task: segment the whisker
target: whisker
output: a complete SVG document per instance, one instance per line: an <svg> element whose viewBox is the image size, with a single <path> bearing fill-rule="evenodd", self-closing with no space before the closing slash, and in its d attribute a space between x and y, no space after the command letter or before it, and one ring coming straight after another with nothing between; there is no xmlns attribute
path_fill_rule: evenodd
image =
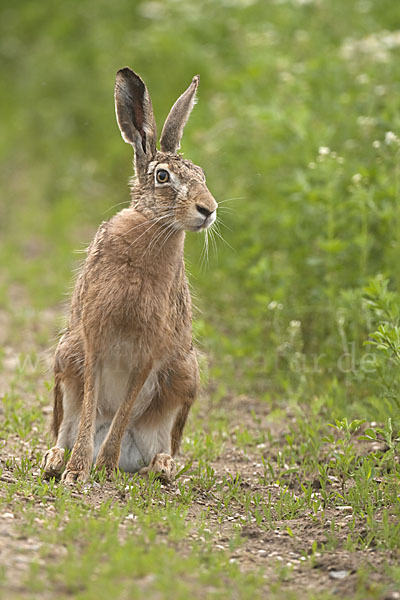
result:
<svg viewBox="0 0 400 600"><path fill-rule="evenodd" d="M205 230L205 236L204 234L203 244L200 256L200 269L203 269L204 265L205 258L206 242L206 234L207 230Z"/></svg>
<svg viewBox="0 0 400 600"><path fill-rule="evenodd" d="M218 218L218 221L215 222L219 230L219 225L221 225L225 228L232 232L234 231L225 223L224 222L221 218Z"/></svg>
<svg viewBox="0 0 400 600"><path fill-rule="evenodd" d="M125 201L118 203L106 209L102 214L104 215L111 211L117 207L123 205L124 205L128 206L130 201L129 200L125 200Z"/></svg>
<svg viewBox="0 0 400 600"><path fill-rule="evenodd" d="M168 214L156 218L148 228L137 238L129 245L128 250L130 249L132 245L136 244L145 234L163 219L164 219L171 216Z"/></svg>
<svg viewBox="0 0 400 600"><path fill-rule="evenodd" d="M159 231L155 232L150 241L148 245L144 254L145 257L157 244L159 240L163 238L165 233L169 230L169 225L166 226L166 227L159 230Z"/></svg>
<svg viewBox="0 0 400 600"><path fill-rule="evenodd" d="M162 219L167 217L168 216L173 215L173 211L171 209L171 211L165 214L158 217L154 217L146 220L134 226L126 232L125 231L125 235L129 234L129 233L138 228L148 224L150 223L157 222Z"/></svg>
<svg viewBox="0 0 400 600"><path fill-rule="evenodd" d="M172 223L167 226L166 230L168 233L162 244L159 249L157 253L157 255L159 254L164 246L167 242L172 236L175 232L176 230L174 226L174 223ZM169 229L169 233L168 231Z"/></svg>
<svg viewBox="0 0 400 600"><path fill-rule="evenodd" d="M238 212L233 209L229 207L218 207L218 215L221 212L226 212L233 213Z"/></svg>
<svg viewBox="0 0 400 600"><path fill-rule="evenodd" d="M159 239L162 239L164 232L171 230L175 230L175 222L171 222L173 223L168 223L165 228L163 228L152 237L146 250L145 254L155 247L158 242ZM170 216L172 215L167 215Z"/></svg>
<svg viewBox="0 0 400 600"><path fill-rule="evenodd" d="M209 263L209 257L208 236L208 229L206 229L204 233L205 233L204 238L204 244L203 248L202 257L201 268L205 268Z"/></svg>
<svg viewBox="0 0 400 600"><path fill-rule="evenodd" d="M152 248L163 235L164 235L165 229L161 228L161 229L154 232L149 242L143 255L143 258L149 253Z"/></svg>
<svg viewBox="0 0 400 600"><path fill-rule="evenodd" d="M217 258L218 258L218 249L216 240L214 236L214 231L212 227L211 227L209 231L210 235L210 239L213 247L214 252Z"/></svg>
<svg viewBox="0 0 400 600"><path fill-rule="evenodd" d="M140 239L154 227L157 223L157 221L155 221L151 223L151 224L139 237L134 239L128 247L128 251L133 245L137 244Z"/></svg>
<svg viewBox="0 0 400 600"><path fill-rule="evenodd" d="M209 266L209 230L207 229L205 233L206 233L205 240L206 238L206 266Z"/></svg>
<svg viewBox="0 0 400 600"><path fill-rule="evenodd" d="M246 198L242 196L242 197L227 198L227 199L222 200L218 201L218 205L228 202L232 201L243 200Z"/></svg>
<svg viewBox="0 0 400 600"><path fill-rule="evenodd" d="M130 233L136 229L143 226L148 225L148 224L153 222L153 219L148 219L132 227L127 231L126 230L125 235L129 234Z"/></svg>
<svg viewBox="0 0 400 600"><path fill-rule="evenodd" d="M217 236L232 250L235 252L237 251L224 239L224 238L221 233L218 229L219 228L215 227L214 231Z"/></svg>

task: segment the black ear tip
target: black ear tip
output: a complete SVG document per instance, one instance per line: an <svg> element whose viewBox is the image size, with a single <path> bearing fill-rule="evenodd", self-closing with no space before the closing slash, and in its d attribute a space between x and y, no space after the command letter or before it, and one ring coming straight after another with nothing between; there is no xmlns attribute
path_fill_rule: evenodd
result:
<svg viewBox="0 0 400 600"><path fill-rule="evenodd" d="M119 79L133 79L137 80L142 81L140 77L130 68L129 67L125 67L120 69L119 69L116 74L116 78Z"/></svg>
<svg viewBox="0 0 400 600"><path fill-rule="evenodd" d="M200 75L198 74L193 77L192 82L197 87L200 81Z"/></svg>
<svg viewBox="0 0 400 600"><path fill-rule="evenodd" d="M133 73L132 69L131 69L127 66L119 69L118 68L117 75L125 75Z"/></svg>

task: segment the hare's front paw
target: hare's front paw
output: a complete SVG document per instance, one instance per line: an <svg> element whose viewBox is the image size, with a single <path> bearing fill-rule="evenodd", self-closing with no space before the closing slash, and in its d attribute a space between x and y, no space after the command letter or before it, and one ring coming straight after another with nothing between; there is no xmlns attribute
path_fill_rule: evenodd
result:
<svg viewBox="0 0 400 600"><path fill-rule="evenodd" d="M66 484L71 485L78 482L82 482L82 483L87 481L89 475L89 471L83 470L77 470L69 468L68 464L62 476L62 482Z"/></svg>
<svg viewBox="0 0 400 600"><path fill-rule="evenodd" d="M117 470L119 461L118 456L111 456L100 451L96 461L96 469L102 469L104 468L108 477L112 476L113 473Z"/></svg>
<svg viewBox="0 0 400 600"><path fill-rule="evenodd" d="M154 473L157 477L167 482L170 482L174 480L176 473L176 464L172 457L165 453L160 453L155 455L149 465L139 471L139 475L144 475L150 472Z"/></svg>
<svg viewBox="0 0 400 600"><path fill-rule="evenodd" d="M64 466L65 450L64 448L53 447L47 451L44 455L42 460L41 467L44 472L44 476L47 478L54 477L58 476L61 472Z"/></svg>
<svg viewBox="0 0 400 600"><path fill-rule="evenodd" d="M89 476L91 463L88 460L80 458L77 456L71 456L71 457L67 464L64 472L62 476L62 482L69 484L73 484L77 482L86 482Z"/></svg>

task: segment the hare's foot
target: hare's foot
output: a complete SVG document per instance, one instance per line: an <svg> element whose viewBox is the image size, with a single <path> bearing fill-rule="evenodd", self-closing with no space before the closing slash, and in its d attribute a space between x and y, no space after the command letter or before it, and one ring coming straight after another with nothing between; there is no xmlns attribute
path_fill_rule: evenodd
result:
<svg viewBox="0 0 400 600"><path fill-rule="evenodd" d="M139 471L139 475L145 475L152 471L155 475L159 478L167 482L170 482L174 480L176 473L176 466L175 462L172 457L168 454L164 453L160 453L155 455L149 465Z"/></svg>
<svg viewBox="0 0 400 600"><path fill-rule="evenodd" d="M73 484L77 482L86 482L89 476L91 463L88 460L82 459L72 455L66 466L65 470L62 476L62 482L69 484Z"/></svg>
<svg viewBox="0 0 400 600"><path fill-rule="evenodd" d="M64 466L65 452L65 448L54 447L46 451L44 455L41 463L41 467L44 471L44 475L46 478L55 477L59 476Z"/></svg>
<svg viewBox="0 0 400 600"><path fill-rule="evenodd" d="M68 464L62 476L62 482L69 485L79 482L83 483L87 481L89 475L89 471L69 468Z"/></svg>
<svg viewBox="0 0 400 600"><path fill-rule="evenodd" d="M104 453L101 449L97 458L95 466L96 466L96 469L105 469L107 476L110 477L118 468L118 456L114 456Z"/></svg>

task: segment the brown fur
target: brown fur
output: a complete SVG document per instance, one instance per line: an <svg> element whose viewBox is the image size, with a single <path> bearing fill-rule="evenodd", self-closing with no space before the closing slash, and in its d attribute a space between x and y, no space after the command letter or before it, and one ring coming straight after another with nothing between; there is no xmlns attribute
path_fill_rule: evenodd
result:
<svg viewBox="0 0 400 600"><path fill-rule="evenodd" d="M104 422L111 423L97 456L96 465L111 471L119 465L122 439L127 429L140 438L145 453L157 443L157 456L147 455L148 465L161 465L162 473L174 473L172 457L178 450L189 411L198 391L199 379L196 355L192 347L191 300L185 273L183 254L185 230L199 231L213 222L217 205L207 188L203 170L173 153L178 148L184 125L192 109L198 82L198 76L175 104L164 126L164 144L169 152L158 152L155 147L156 133L150 98L146 86L136 74L126 68L118 72L115 92L117 117L123 137L135 150L136 177L131 185L132 204L100 227L90 246L73 294L68 326L58 345L55 361L54 407L52 429L57 444L44 456L43 467L48 475L60 470L65 447L72 447L72 453L62 478L67 482L86 479L93 460L95 429ZM170 179L166 185L157 179L160 169L168 172ZM117 389L120 381L126 381L120 398ZM165 427L169 434L168 441L161 442Z"/></svg>
<svg viewBox="0 0 400 600"><path fill-rule="evenodd" d="M55 377L54 388L53 392L54 398L53 412L51 426L51 434L55 442L57 439L58 433L61 423L63 419L63 411L62 396L61 383L60 378L58 372Z"/></svg>

